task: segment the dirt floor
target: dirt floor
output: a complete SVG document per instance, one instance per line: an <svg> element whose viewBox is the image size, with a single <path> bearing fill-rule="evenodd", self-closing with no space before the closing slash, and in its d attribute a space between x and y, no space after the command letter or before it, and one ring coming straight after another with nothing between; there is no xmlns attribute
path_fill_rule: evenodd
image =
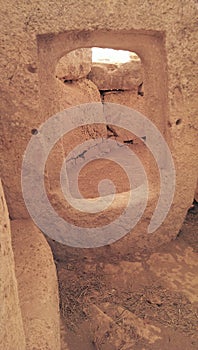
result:
<svg viewBox="0 0 198 350"><path fill-rule="evenodd" d="M147 255L142 256L140 261L134 261L132 256L122 256L104 261L100 259L92 259L89 255L67 247L48 239L52 249L57 268L59 282L60 298L62 350L188 350L194 350L198 348L198 232L197 224L198 220L198 207L196 206L187 216L182 228L176 240Z"/></svg>

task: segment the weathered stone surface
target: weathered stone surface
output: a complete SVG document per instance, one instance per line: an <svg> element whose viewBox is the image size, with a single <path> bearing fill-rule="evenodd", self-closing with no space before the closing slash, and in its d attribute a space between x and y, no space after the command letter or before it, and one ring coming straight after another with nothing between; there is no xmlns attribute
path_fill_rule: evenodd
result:
<svg viewBox="0 0 198 350"><path fill-rule="evenodd" d="M102 304L90 306L90 317L95 320L91 325L91 330L94 335L94 343L98 344L101 338L103 340L101 348L105 350L107 342L110 349L115 350L121 347L125 350L130 349L135 349L136 345L136 342L133 336L126 331L131 328L137 332L139 338L142 339L147 340L149 344L155 344L155 342L162 338L160 328L147 321L147 323L133 313L120 306L116 305L112 306L113 305L107 302ZM122 324L119 322L120 318L124 313L124 320ZM129 327L123 327L123 323L124 324ZM108 334L112 335L108 339Z"/></svg>
<svg viewBox="0 0 198 350"><path fill-rule="evenodd" d="M73 51L62 57L59 61L56 67L56 76L59 78L67 80L77 80L81 78L86 77L91 70L92 64L92 54L91 49L88 49L82 48Z"/></svg>
<svg viewBox="0 0 198 350"><path fill-rule="evenodd" d="M8 350L25 350L25 339L19 302L17 286L17 283L15 275L15 267L12 248L11 243L10 224L8 214L6 202L4 196L2 185L0 180L0 348Z"/></svg>
<svg viewBox="0 0 198 350"><path fill-rule="evenodd" d="M198 292L197 294L198 286L198 282L197 269L198 259L196 254L191 247L186 247L182 249L177 246L176 245L175 254L171 252L165 253L156 253L152 254L147 263L151 271L156 275L156 279L160 279L162 284L168 288L174 291L179 291L184 294L193 303L198 303ZM188 273L186 272L188 268Z"/></svg>
<svg viewBox="0 0 198 350"><path fill-rule="evenodd" d="M144 96L140 96L137 91L110 91L104 93L103 98L104 102L120 104L129 107L138 111L144 115L146 115L146 111L145 100Z"/></svg>
<svg viewBox="0 0 198 350"><path fill-rule="evenodd" d="M143 73L141 64L141 60L133 60L126 63L120 64L116 64L94 63L88 77L91 81L92 80L99 90L114 90L118 89L123 90L138 90L138 86L143 82Z"/></svg>
<svg viewBox="0 0 198 350"><path fill-rule="evenodd" d="M62 137L56 147L50 153L47 163L48 175L48 179L50 190L49 192L52 193L58 188L60 188L60 170L66 155L71 152L74 147L83 142L91 138L106 137L107 134L105 125L98 125L85 125L78 128L75 128L72 132L68 133ZM101 102L100 94L95 84L91 81L87 79L82 79L69 83L64 83L57 78L56 83L57 99L59 102L59 109L64 110L71 107L86 103L93 102ZM101 111L102 109L102 103L101 105ZM56 167L53 166L56 164Z"/></svg>
<svg viewBox="0 0 198 350"><path fill-rule="evenodd" d="M26 350L60 350L60 335L59 312L59 304L57 280L56 271L51 251L49 246L45 238L31 220L13 220L11 226L12 232L13 248L14 254L20 304L23 321L26 340Z"/></svg>
<svg viewBox="0 0 198 350"><path fill-rule="evenodd" d="M170 5L168 1L149 1L142 2L134 1L133 6L125 1L113 1L108 5L103 1L96 4L94 0L87 0L76 3L71 0L67 0L67 7L59 0L55 2L37 0L37 7L31 2L18 5L12 0L8 2L1 1L2 14L1 19L1 29L2 39L0 83L1 93L1 176L4 182L6 197L11 217L17 218L28 217L23 200L21 188L21 165L24 153L31 136L31 130L38 127L50 117L61 110L57 92L56 66L60 58L68 52L80 47L109 47L137 52L142 61L144 72L145 111L146 115L156 126L164 136L169 145L175 162L176 172L176 186L174 199L165 222L154 234L148 236L147 229L149 219L144 225L136 239L129 234L126 239L121 240L118 245L120 250L127 245L128 249L149 249L176 237L187 211L193 200L197 179L197 151L195 146L197 138L197 68L195 64L197 60L197 6L194 0L182 3L178 0ZM72 100L72 95L67 97Z"/></svg>

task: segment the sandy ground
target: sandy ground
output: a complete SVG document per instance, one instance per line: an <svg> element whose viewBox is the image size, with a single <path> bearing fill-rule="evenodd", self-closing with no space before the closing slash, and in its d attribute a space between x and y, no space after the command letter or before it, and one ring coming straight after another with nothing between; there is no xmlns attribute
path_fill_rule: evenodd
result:
<svg viewBox="0 0 198 350"><path fill-rule="evenodd" d="M146 254L138 261L134 261L132 256L127 256L117 259L109 257L106 261L91 259L83 254L77 254L67 247L53 241L49 241L53 252L58 274L60 295L61 323L62 350L168 350L197 350L198 338L198 248L198 206L193 211L189 212L177 239L162 247L151 254Z"/></svg>

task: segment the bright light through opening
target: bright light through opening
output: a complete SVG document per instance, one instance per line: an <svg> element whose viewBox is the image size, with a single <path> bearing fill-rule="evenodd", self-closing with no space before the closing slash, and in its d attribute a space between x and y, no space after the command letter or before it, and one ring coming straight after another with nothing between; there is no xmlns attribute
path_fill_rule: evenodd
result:
<svg viewBox="0 0 198 350"><path fill-rule="evenodd" d="M139 57L134 53L128 51L122 50L117 50L106 48L99 48L95 47L93 48L92 49L92 62L105 63L125 63L131 61L131 59L139 59Z"/></svg>

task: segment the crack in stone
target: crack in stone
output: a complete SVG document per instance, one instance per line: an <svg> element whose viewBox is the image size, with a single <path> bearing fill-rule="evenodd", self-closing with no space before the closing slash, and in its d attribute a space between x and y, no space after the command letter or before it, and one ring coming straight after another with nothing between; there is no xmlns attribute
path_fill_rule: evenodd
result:
<svg viewBox="0 0 198 350"><path fill-rule="evenodd" d="M78 159L80 158L85 160L85 154L91 150L99 146L103 143L105 142L103 141L107 139L102 138L102 142L97 143L91 146L90 146L82 152L75 157L72 157L67 160L66 159L66 163L68 163L73 160L75 161L75 165L77 160ZM114 142L116 142L116 146L120 148L125 147L127 147L124 144L122 145L116 141ZM105 152L105 149L103 152L104 154L111 153L112 151L112 149L109 150Z"/></svg>

